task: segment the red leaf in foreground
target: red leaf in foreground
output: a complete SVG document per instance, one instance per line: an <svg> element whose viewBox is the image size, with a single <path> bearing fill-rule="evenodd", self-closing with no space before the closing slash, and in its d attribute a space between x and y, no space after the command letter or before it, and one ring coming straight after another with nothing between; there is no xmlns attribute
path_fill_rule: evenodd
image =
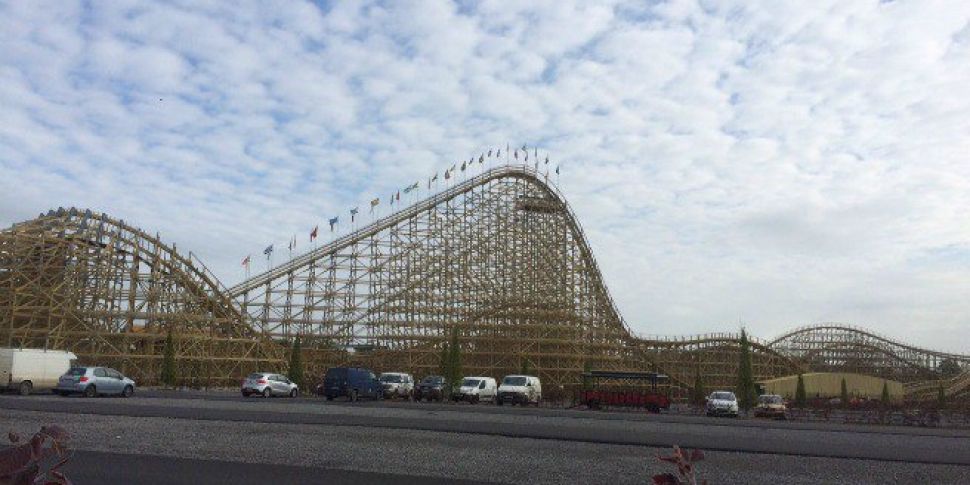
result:
<svg viewBox="0 0 970 485"><path fill-rule="evenodd" d="M702 450L698 449L694 449L693 451L692 449L690 456L690 460L691 462L702 461L705 457L705 456Z"/></svg>
<svg viewBox="0 0 970 485"><path fill-rule="evenodd" d="M679 485L679 481L677 477L671 473L665 473L663 474L658 474L653 476L653 483L656 485Z"/></svg>

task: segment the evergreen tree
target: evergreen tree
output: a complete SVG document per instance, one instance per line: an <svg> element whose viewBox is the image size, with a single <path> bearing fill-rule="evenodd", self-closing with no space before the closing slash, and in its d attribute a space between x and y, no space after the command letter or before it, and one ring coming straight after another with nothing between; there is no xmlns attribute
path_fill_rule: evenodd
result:
<svg viewBox="0 0 970 485"><path fill-rule="evenodd" d="M803 376L800 372L798 375L796 391L795 396L795 401L796 407L800 408L805 407L807 402L805 385Z"/></svg>
<svg viewBox="0 0 970 485"><path fill-rule="evenodd" d="M301 339L298 335L293 342L290 354L289 369L288 376L290 380L298 385L300 389L304 389L304 367L302 361Z"/></svg>
<svg viewBox="0 0 970 485"><path fill-rule="evenodd" d="M521 364L520 375L531 375L531 369L528 361L526 357L522 357Z"/></svg>
<svg viewBox="0 0 970 485"><path fill-rule="evenodd" d="M757 399L752 367L750 348L750 344L747 337L746 331L742 329L739 345L740 347L740 360L739 365L737 391L739 402L739 406L746 411L753 406Z"/></svg>
<svg viewBox="0 0 970 485"><path fill-rule="evenodd" d="M169 329L166 337L160 379L162 384L169 387L174 387L176 382L176 374L175 349L172 331Z"/></svg>
<svg viewBox="0 0 970 485"><path fill-rule="evenodd" d="M941 407L945 405L946 403L946 397L944 388L942 384L940 384L938 391L938 403Z"/></svg>
<svg viewBox="0 0 970 485"><path fill-rule="evenodd" d="M704 404L706 397L703 384L701 373L699 367L696 372L695 377L694 384L691 391L691 401L695 404L700 405Z"/></svg>
<svg viewBox="0 0 970 485"><path fill-rule="evenodd" d="M849 396L847 388L847 384L845 378L846 377L842 377L841 382L841 391L840 398L843 406L848 406L849 402Z"/></svg>
<svg viewBox="0 0 970 485"><path fill-rule="evenodd" d="M452 331L451 339L449 347L448 360L448 372L445 376L453 388L459 385L462 378L461 347L459 344L458 330L456 326Z"/></svg>
<svg viewBox="0 0 970 485"><path fill-rule="evenodd" d="M890 403L890 396L888 388L888 384L885 380L882 390L881 397L881 402L884 406L888 406Z"/></svg>
<svg viewBox="0 0 970 485"><path fill-rule="evenodd" d="M450 355L448 342L443 342L442 345L439 357L439 375L446 377L449 375L449 359Z"/></svg>
<svg viewBox="0 0 970 485"><path fill-rule="evenodd" d="M592 379L588 375L592 370L592 363L587 360L584 364L583 371L584 375L582 379L582 386L583 390L587 390L587 391L592 389Z"/></svg>

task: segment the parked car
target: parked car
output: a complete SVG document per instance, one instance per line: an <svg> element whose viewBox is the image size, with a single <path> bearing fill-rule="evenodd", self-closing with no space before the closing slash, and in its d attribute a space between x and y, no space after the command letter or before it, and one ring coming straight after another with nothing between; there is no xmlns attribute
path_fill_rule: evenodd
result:
<svg viewBox="0 0 970 485"><path fill-rule="evenodd" d="M406 399L413 399L414 387L414 379L410 374L404 373L386 372L380 374L379 379L383 388L384 398L388 398L392 399L398 397Z"/></svg>
<svg viewBox="0 0 970 485"><path fill-rule="evenodd" d="M477 403L481 401L494 402L497 394L497 386L494 378L486 377L464 377L458 390L452 397L454 401L467 401L471 403Z"/></svg>
<svg viewBox="0 0 970 485"><path fill-rule="evenodd" d="M57 386L54 390L56 394L64 396L75 393L88 397L95 397L101 395L120 395L124 397L130 397L135 391L136 385L134 381L111 368L103 367L72 367L63 375L59 378Z"/></svg>
<svg viewBox="0 0 970 485"><path fill-rule="evenodd" d="M450 393L450 389L444 377L436 375L427 376L415 387L414 394L414 400L419 401L425 400L432 401L441 401L447 398Z"/></svg>
<svg viewBox="0 0 970 485"><path fill-rule="evenodd" d="M267 398L274 396L282 396L297 397L299 393L298 385L283 375L265 372L257 372L251 374L244 379L241 384L241 392L244 397L248 397L252 395L260 395Z"/></svg>
<svg viewBox="0 0 970 485"><path fill-rule="evenodd" d="M542 396L541 383L538 377L522 375L511 375L505 377L498 389L497 394L498 398L496 401L498 405L502 405L506 403L513 404L533 404L538 407L541 401Z"/></svg>
<svg viewBox="0 0 970 485"><path fill-rule="evenodd" d="M373 372L367 368L349 367L336 367L328 370L322 383L318 388L318 393L324 395L328 401L332 400L337 397L347 397L351 401L356 401L361 398L382 399L384 392L381 383Z"/></svg>
<svg viewBox="0 0 970 485"><path fill-rule="evenodd" d="M754 410L754 415L757 417L764 417L785 419L786 417L787 406L783 398L778 395L761 395L758 399L758 403Z"/></svg>
<svg viewBox="0 0 970 485"><path fill-rule="evenodd" d="M51 390L56 388L60 377L68 371L77 359L76 355L71 352L39 349L22 349L2 348L0 352L0 390L16 390L22 395L29 395L32 391L43 390Z"/></svg>
<svg viewBox="0 0 970 485"><path fill-rule="evenodd" d="M729 391L715 391L707 398L706 409L707 416L729 415L728 416L738 417L739 413L738 401L734 393Z"/></svg>

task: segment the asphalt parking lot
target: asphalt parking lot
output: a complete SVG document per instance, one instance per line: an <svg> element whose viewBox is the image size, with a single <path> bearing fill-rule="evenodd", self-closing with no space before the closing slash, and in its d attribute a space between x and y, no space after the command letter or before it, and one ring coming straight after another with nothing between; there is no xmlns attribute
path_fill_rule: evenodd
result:
<svg viewBox="0 0 970 485"><path fill-rule="evenodd" d="M141 390L132 399L0 395L0 426L28 436L45 424L57 423L69 430L79 457L94 456L118 466L87 469L76 456L69 469L77 483L190 483L206 478L243 484L268 475L284 483L305 483L313 476L330 483L434 482L461 478L482 482L521 483L644 483L650 475L667 469L655 458L675 445L706 450L708 459L701 465L701 475L715 483L815 483L833 481L855 483L919 482L958 483L970 477L970 431L709 418L700 416L658 415L443 403L325 401L317 398L244 398L235 393Z"/></svg>

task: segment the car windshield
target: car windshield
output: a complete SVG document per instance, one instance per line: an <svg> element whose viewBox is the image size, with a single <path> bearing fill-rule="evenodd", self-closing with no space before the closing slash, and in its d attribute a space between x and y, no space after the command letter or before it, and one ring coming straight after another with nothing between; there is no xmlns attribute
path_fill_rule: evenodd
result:
<svg viewBox="0 0 970 485"><path fill-rule="evenodd" d="M476 387L479 385L480 381L476 379L464 379L462 383L463 388L464 387Z"/></svg>
<svg viewBox="0 0 970 485"><path fill-rule="evenodd" d="M252 373L246 378L249 379L257 380L263 378L263 374L259 373Z"/></svg>
<svg viewBox="0 0 970 485"><path fill-rule="evenodd" d="M716 400L724 400L731 401L735 400L735 394L728 392L716 392L712 394L711 399Z"/></svg>
<svg viewBox="0 0 970 485"><path fill-rule="evenodd" d="M386 383L402 383L401 375L391 374L385 374L380 376L380 381Z"/></svg>
<svg viewBox="0 0 970 485"><path fill-rule="evenodd" d="M526 377L516 376L511 376L503 379L502 385L517 386L524 386L527 381Z"/></svg>
<svg viewBox="0 0 970 485"><path fill-rule="evenodd" d="M343 368L330 368L326 374L325 379L342 379L346 378L347 373L347 369Z"/></svg>
<svg viewBox="0 0 970 485"><path fill-rule="evenodd" d="M83 376L86 372L86 368L82 368L77 367L69 369L66 375L73 376Z"/></svg>
<svg viewBox="0 0 970 485"><path fill-rule="evenodd" d="M424 383L431 384L436 384L444 382L444 378L440 376L429 376L424 378L422 382Z"/></svg>
<svg viewBox="0 0 970 485"><path fill-rule="evenodd" d="M766 404L778 404L782 403L782 398L777 395L764 395L759 397L759 402Z"/></svg>

